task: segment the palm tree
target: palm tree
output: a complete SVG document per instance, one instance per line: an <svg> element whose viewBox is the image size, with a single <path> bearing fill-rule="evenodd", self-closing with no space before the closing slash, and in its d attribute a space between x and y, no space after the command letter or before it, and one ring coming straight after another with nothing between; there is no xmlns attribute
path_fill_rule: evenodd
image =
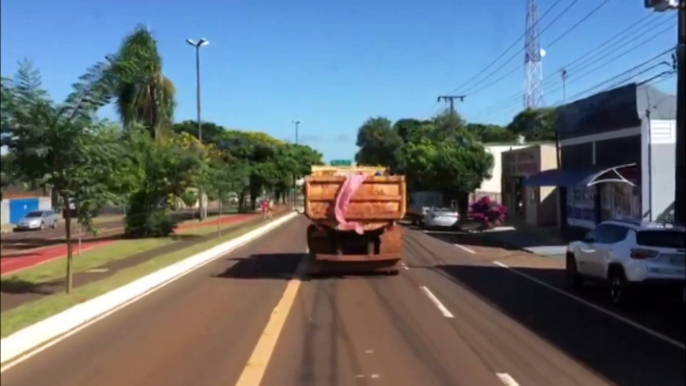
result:
<svg viewBox="0 0 686 386"><path fill-rule="evenodd" d="M110 60L117 84L114 91L118 113L124 126L128 127L135 122L139 122L145 125L154 139L160 139L172 123L175 104L175 89L173 83L162 74L162 60L157 49L157 43L148 29L143 26L138 26L133 32L125 38L118 52Z"/></svg>

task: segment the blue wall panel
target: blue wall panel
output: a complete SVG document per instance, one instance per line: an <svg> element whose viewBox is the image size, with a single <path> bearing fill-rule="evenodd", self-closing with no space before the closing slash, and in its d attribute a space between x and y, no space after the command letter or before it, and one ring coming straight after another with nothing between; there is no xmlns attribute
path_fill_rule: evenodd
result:
<svg viewBox="0 0 686 386"><path fill-rule="evenodd" d="M28 213L32 211L38 210L39 206L39 198L28 198L24 199L15 199L9 200L10 224L16 224Z"/></svg>

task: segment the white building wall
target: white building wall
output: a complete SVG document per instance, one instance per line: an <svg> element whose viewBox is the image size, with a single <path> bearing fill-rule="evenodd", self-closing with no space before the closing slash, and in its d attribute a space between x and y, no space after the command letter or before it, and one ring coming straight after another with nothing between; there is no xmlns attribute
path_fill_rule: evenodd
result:
<svg viewBox="0 0 686 386"><path fill-rule="evenodd" d="M5 199L4 198L1 202L0 213L0 223L1 225L5 225L10 223L9 210L9 200Z"/></svg>
<svg viewBox="0 0 686 386"><path fill-rule="evenodd" d="M52 209L52 205L51 198L49 197L39 197L39 210L50 210Z"/></svg>

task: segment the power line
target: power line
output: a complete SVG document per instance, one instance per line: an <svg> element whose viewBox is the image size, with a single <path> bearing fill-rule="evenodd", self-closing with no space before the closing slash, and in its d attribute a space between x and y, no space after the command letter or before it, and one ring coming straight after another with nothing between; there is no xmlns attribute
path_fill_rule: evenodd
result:
<svg viewBox="0 0 686 386"><path fill-rule="evenodd" d="M674 25L668 25L667 28L660 30L655 34L648 37L648 38L617 55L608 59L599 65L577 76L570 76L568 69L568 77L572 80L566 84L568 85L586 77L596 72L602 68L614 62L618 59L638 49L643 46L652 42L656 37L674 27ZM512 108L513 106L509 107L498 109L498 112L506 111ZM554 93L561 90L562 86L553 90L551 93ZM512 104L513 102L508 103ZM663 54L657 55L659 56Z"/></svg>
<svg viewBox="0 0 686 386"><path fill-rule="evenodd" d="M618 78L622 76L632 72L648 64L673 51L675 47L671 47L657 55L648 60L641 63L635 66L596 85L579 93L576 94L569 99L573 100L589 92L594 90L603 85L609 83ZM669 63L665 62L661 62L651 66L635 75L630 78L633 78L657 67L664 64L669 66ZM616 83L615 85L609 87L616 87ZM625 82L625 80L619 83Z"/></svg>
<svg viewBox="0 0 686 386"><path fill-rule="evenodd" d="M606 0L600 4L571 27L555 39L549 45L549 47L554 45L555 44L588 19L610 1L611 0Z"/></svg>
<svg viewBox="0 0 686 386"><path fill-rule="evenodd" d="M634 35L640 35L643 31L656 24L664 22L663 18L656 17L654 13L650 13L641 19L631 24L599 45L580 56L571 62L567 63L563 67L568 73L598 58L598 54L603 55L607 55L606 51L600 50L612 43L616 44L615 48L612 52L616 52L618 48L625 47L636 40ZM516 93L484 109L482 113L495 108L512 103L520 98L520 93ZM560 78L554 77L544 81L544 86L552 86L562 81ZM625 36L625 33L633 29L634 31ZM672 17L666 21L669 21L674 18L673 14ZM619 36L620 39L616 40ZM621 42L624 44L619 44Z"/></svg>
<svg viewBox="0 0 686 386"><path fill-rule="evenodd" d="M459 86L447 93L448 94L452 94L473 81L490 68L502 58L513 48L525 38L526 32L514 42L494 60L491 62L479 72L474 76ZM536 21L535 25L547 16L562 0L558 0Z"/></svg>
<svg viewBox="0 0 686 386"><path fill-rule="evenodd" d="M640 63L612 77L603 81L588 89L569 98L566 100L572 100L577 98L581 95L588 92L593 90L618 78L629 73L647 65L651 63L674 50L674 46L668 49L643 62ZM517 106L512 104L510 107L499 109L491 114L491 116L500 113L510 110ZM574 78L574 82L575 81L582 77ZM586 75L596 71L597 69L594 70ZM657 65L661 65L664 63L660 63ZM657 67L656 65L650 69ZM632 76L635 77L636 75Z"/></svg>
<svg viewBox="0 0 686 386"><path fill-rule="evenodd" d="M485 81L515 59L527 48L523 46L522 48L509 57L506 61L480 81L481 82ZM541 35L564 15L578 0L573 0L561 13L546 26L536 35L537 37ZM468 87L463 93L469 92L469 90L473 89L474 85ZM543 15L545 16L553 7L559 3L560 2L556 3ZM522 63L519 67L520 68L524 66ZM459 89L463 86L461 86L456 89Z"/></svg>
<svg viewBox="0 0 686 386"><path fill-rule="evenodd" d="M498 83L518 70L522 68L525 64L522 64L517 67L513 69L499 78L483 87L469 94L471 96L483 91ZM581 20L581 22L577 23L563 33L561 36L562 37L566 35L578 27L581 23L585 21L602 7L611 0L605 0L595 8ZM576 1L574 1L553 21L555 21L565 13ZM559 37L554 42L547 47L552 47L556 43L560 41ZM545 31L549 27L553 24L551 22L541 33ZM499 69L505 66L503 64Z"/></svg>

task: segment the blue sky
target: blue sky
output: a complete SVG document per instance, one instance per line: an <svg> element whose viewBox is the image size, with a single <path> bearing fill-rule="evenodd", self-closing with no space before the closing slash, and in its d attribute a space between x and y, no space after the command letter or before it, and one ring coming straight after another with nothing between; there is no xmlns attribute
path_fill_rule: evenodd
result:
<svg viewBox="0 0 686 386"><path fill-rule="evenodd" d="M385 116L392 120L406 117L427 118L440 109L436 96L453 90L481 70L524 33L525 0L460 1L456 0L350 0L342 2L305 0L198 0L191 2L176 0L64 1L24 0L1 2L1 66L3 76L14 73L18 59L30 58L43 73L44 87L59 101L69 92L72 83L89 66L117 49L123 37L139 23L148 25L158 40L165 74L176 84L178 106L175 120L195 119L195 78L193 49L184 42L186 38L206 37L211 45L202 48L203 118L230 128L264 131L279 139L294 139L292 119L302 119L300 139L323 152L326 159L351 159L357 149L354 144L357 128L369 116ZM550 49L544 59L544 77L560 77L556 71L648 13L641 0L613 0ZM505 124L517 113L524 77L524 70L518 70L494 86L468 98L457 106L466 119ZM674 27L637 50L582 79L573 82L571 73L566 95L571 96L657 54L677 41ZM580 0L541 36L543 48L598 5L602 0ZM553 104L562 97L554 84L544 89L546 103ZM523 62L521 54L485 83L489 83ZM564 0L540 25L545 26L573 0ZM556 1L538 0L540 15ZM672 93L676 83L672 80L658 84L663 89ZM103 110L102 116L115 118L111 107ZM483 110L504 100L502 109ZM513 103L504 103L513 95Z"/></svg>

